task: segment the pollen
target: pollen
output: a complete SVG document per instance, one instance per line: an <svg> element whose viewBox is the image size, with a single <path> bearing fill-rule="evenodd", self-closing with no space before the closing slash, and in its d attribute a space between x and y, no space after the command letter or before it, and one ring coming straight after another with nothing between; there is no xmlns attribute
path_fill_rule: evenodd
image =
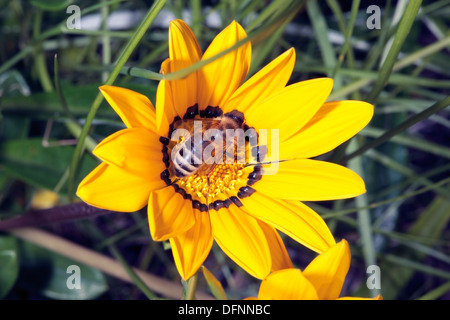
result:
<svg viewBox="0 0 450 320"><path fill-rule="evenodd" d="M217 200L223 200L229 198L229 194L237 194L239 188L245 186L247 182L243 172L244 164L217 164L211 172L207 175L194 174L184 178L178 179L175 183L194 199L203 204L207 204L212 203Z"/></svg>

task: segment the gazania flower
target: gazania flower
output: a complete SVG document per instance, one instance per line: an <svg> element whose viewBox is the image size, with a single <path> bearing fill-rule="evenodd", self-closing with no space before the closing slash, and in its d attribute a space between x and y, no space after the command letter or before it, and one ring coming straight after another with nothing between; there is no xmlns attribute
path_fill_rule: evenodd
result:
<svg viewBox="0 0 450 320"><path fill-rule="evenodd" d="M300 201L311 201L339 199L357 196L365 192L364 183L358 175L344 167L330 163L307 159L329 151L354 135L368 123L373 113L373 107L365 102L355 101L325 102L332 89L333 80L326 78L305 81L286 86L292 72L295 60L294 49L286 51L245 82L251 59L251 44L248 42L183 79L159 82L156 99L156 110L147 97L127 89L104 85L99 89L127 127L104 139L93 151L103 162L80 183L77 194L84 201L94 206L116 211L133 212L148 205L148 219L151 236L156 241L170 240L175 263L183 279L191 278L206 259L214 240L230 258L252 275L262 280L270 271L293 267L277 229L300 243L319 253L334 245L335 241L323 219ZM193 151L183 154L179 146L186 146L192 137L183 135L172 138L175 131L192 129L193 121L202 121L201 129L215 127L221 136L225 124L245 129L279 129L279 159L272 159L278 144L267 143L258 147L246 144L246 150L251 150L251 155L242 163L234 162L204 166L194 165L187 160L195 157ZM169 32L169 58L162 63L161 73L174 72L221 52L247 36L239 23L233 22L218 35L203 54L192 31L182 20L171 21ZM276 175L270 167L275 164L279 167Z"/></svg>
<svg viewBox="0 0 450 320"><path fill-rule="evenodd" d="M258 298L248 298L246 299L275 300L310 300L363 299L368 298L350 297L343 297L339 298L346 275L349 269L351 259L349 246L346 240L343 240L318 256L302 271L298 269L291 268L277 271L272 273L263 280L259 289ZM374 300L382 300L379 294Z"/></svg>

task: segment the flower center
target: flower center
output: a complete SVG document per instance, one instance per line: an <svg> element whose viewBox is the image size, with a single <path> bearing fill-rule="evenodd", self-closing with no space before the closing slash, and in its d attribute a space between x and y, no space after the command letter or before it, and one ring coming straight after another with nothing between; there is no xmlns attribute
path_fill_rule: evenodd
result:
<svg viewBox="0 0 450 320"><path fill-rule="evenodd" d="M240 198L248 196L254 192L250 185L261 178L261 165L254 165L250 166L245 163L246 157L241 158L239 152L248 150L250 139L246 136L237 134L230 137L224 133L230 130L243 131L250 128L244 123L244 117L242 113L235 111L223 115L221 109L217 107L210 107L199 113L197 106L189 107L183 119L176 117L169 128L168 138L161 137L163 160L167 169L161 173L161 179L165 181L167 185L172 187L186 199L191 200L193 208L202 211L215 210L232 205L241 206ZM257 139L256 133L251 137ZM238 146L239 142L241 142L241 150Z"/></svg>
<svg viewBox="0 0 450 320"><path fill-rule="evenodd" d="M223 200L227 198L229 193L236 193L239 188L246 185L247 179L241 179L244 173L243 170L244 165L240 164L217 164L214 168L208 175L203 175L195 174L182 178L178 179L175 183L182 188L196 200L200 201L202 203L212 203L217 200Z"/></svg>

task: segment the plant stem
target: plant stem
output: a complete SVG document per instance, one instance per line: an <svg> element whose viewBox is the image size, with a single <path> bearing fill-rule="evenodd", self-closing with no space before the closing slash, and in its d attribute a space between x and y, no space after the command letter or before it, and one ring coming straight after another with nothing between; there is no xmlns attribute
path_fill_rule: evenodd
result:
<svg viewBox="0 0 450 320"><path fill-rule="evenodd" d="M185 290L184 300L196 300L195 294L197 286L198 275L197 273L194 275L186 281L184 286Z"/></svg>

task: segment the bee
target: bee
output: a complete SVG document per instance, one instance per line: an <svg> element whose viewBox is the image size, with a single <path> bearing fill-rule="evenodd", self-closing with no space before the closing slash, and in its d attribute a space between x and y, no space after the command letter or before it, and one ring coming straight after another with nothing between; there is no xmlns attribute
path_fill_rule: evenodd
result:
<svg viewBox="0 0 450 320"><path fill-rule="evenodd" d="M178 178L184 178L196 174L208 176L219 163L243 163L245 160L245 139L254 138L256 133L248 133L249 128L244 122L243 114L237 111L233 111L223 115L207 118L202 118L196 117L185 119L179 119L173 123L174 130L171 135L171 140L174 144L170 153L172 161L171 168L172 173Z"/></svg>

